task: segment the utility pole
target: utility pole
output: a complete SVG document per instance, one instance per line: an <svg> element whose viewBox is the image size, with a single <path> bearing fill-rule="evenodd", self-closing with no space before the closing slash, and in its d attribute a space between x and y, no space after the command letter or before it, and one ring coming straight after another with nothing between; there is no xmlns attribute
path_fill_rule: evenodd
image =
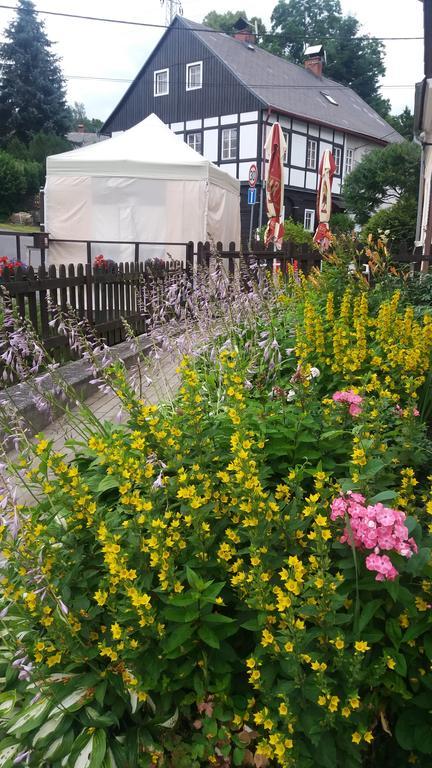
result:
<svg viewBox="0 0 432 768"><path fill-rule="evenodd" d="M165 4L165 23L168 27L170 25L176 15L183 16L183 9L181 4L181 0L161 0L161 5L164 6Z"/></svg>
<svg viewBox="0 0 432 768"><path fill-rule="evenodd" d="M424 73L426 84L428 79L432 77L432 0L423 0L424 36ZM424 262L421 270L428 271L431 254L432 240L432 195L429 190L428 210L427 211L425 240L423 251ZM432 137L432 126L426 126L425 127L424 143L429 145ZM423 158L425 148L423 146ZM425 111L425 104L423 108Z"/></svg>

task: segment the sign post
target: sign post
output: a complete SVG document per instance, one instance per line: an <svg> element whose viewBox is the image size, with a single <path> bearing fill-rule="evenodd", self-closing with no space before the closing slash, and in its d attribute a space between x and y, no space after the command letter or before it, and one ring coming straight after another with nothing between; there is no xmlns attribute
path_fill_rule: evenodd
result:
<svg viewBox="0 0 432 768"><path fill-rule="evenodd" d="M258 178L258 170L257 166L254 162L249 168L248 179L249 186L248 193L248 204L251 206L250 219L249 237L248 246L251 250L253 225L254 207L256 203L256 199L257 193L256 186Z"/></svg>

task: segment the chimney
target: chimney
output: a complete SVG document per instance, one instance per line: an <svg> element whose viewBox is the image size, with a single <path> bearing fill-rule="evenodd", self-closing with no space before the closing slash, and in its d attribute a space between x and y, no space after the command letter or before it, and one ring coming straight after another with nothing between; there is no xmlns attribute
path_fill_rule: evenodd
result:
<svg viewBox="0 0 432 768"><path fill-rule="evenodd" d="M234 39L238 40L245 43L256 45L256 37L254 27L247 20L240 16L239 18L233 27L234 33Z"/></svg>
<svg viewBox="0 0 432 768"><path fill-rule="evenodd" d="M84 124L80 123L77 127L79 133L83 133L85 132L85 128Z"/></svg>
<svg viewBox="0 0 432 768"><path fill-rule="evenodd" d="M314 45L306 48L304 53L305 59L304 64L305 68L313 73L316 77L321 78L323 74L323 69L326 59L324 49L322 45Z"/></svg>

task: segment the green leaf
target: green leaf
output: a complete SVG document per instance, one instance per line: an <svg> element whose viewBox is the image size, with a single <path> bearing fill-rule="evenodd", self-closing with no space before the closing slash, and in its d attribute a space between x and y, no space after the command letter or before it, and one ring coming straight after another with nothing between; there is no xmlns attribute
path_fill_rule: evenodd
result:
<svg viewBox="0 0 432 768"><path fill-rule="evenodd" d="M322 734L317 750L317 756L319 760L318 764L324 768L334 768L337 761L336 746L333 734L329 732Z"/></svg>
<svg viewBox="0 0 432 768"><path fill-rule="evenodd" d="M219 639L213 630L206 626L201 626L198 631L199 636L203 642L213 648L220 649L220 644Z"/></svg>
<svg viewBox="0 0 432 768"><path fill-rule="evenodd" d="M394 618L391 618L386 621L386 632L387 636L397 650L398 649L402 639L402 631L400 626L398 620Z"/></svg>
<svg viewBox="0 0 432 768"><path fill-rule="evenodd" d="M386 653L394 659L396 663L395 670L397 673L403 677L406 677L407 673L407 664L406 659L404 655L398 651L391 649L385 649L384 653Z"/></svg>
<svg viewBox="0 0 432 768"><path fill-rule="evenodd" d="M38 728L44 720L48 711L52 705L52 701L43 698L23 709L13 720L7 731L7 735L16 734L20 736L29 732L34 729Z"/></svg>
<svg viewBox="0 0 432 768"><path fill-rule="evenodd" d="M369 501L370 504L375 504L381 502L389 501L393 501L398 495L395 491L388 490L379 493L372 497Z"/></svg>
<svg viewBox="0 0 432 768"><path fill-rule="evenodd" d="M46 740L51 738L56 731L61 725L65 715L64 713L58 713L57 715L47 720L39 727L37 732L34 737L32 743L34 747L37 747L44 743Z"/></svg>
<svg viewBox="0 0 432 768"><path fill-rule="evenodd" d="M424 637L423 642L425 652L429 660L432 661L432 636L428 634Z"/></svg>
<svg viewBox="0 0 432 768"><path fill-rule="evenodd" d="M425 754L432 754L432 731L429 718L427 723L417 723L414 730L415 732L415 746L420 753Z"/></svg>
<svg viewBox="0 0 432 768"><path fill-rule="evenodd" d="M100 768L104 759L106 751L106 732L102 729L98 729L94 734L93 746L92 750L91 759L88 768Z"/></svg>
<svg viewBox="0 0 432 768"><path fill-rule="evenodd" d="M0 694L0 717L3 718L9 714L13 708L16 701L16 691L8 691Z"/></svg>
<svg viewBox="0 0 432 768"><path fill-rule="evenodd" d="M22 745L18 743L12 738L5 738L0 743L0 768L9 768L13 765L13 761L18 752L22 750Z"/></svg>
<svg viewBox="0 0 432 768"><path fill-rule="evenodd" d="M164 618L170 621L181 623L187 623L195 621L199 616L199 612L196 607L189 606L182 607L184 608L169 605L165 608L164 613Z"/></svg>
<svg viewBox="0 0 432 768"><path fill-rule="evenodd" d="M176 649L179 649L182 644L191 637L194 631L193 626L186 624L178 627L171 633L163 643L163 647L165 652L169 654Z"/></svg>
<svg viewBox="0 0 432 768"><path fill-rule="evenodd" d="M231 623L236 620L232 618L220 613L214 612L202 617L202 621L207 623L220 624L226 624Z"/></svg>
<svg viewBox="0 0 432 768"><path fill-rule="evenodd" d="M189 585L194 589L200 592L204 589L204 582L202 578L197 574L188 566L186 566L186 575Z"/></svg>
<svg viewBox="0 0 432 768"><path fill-rule="evenodd" d="M234 750L233 755L233 762L235 766L241 766L243 763L244 756L245 752L245 750L238 747L237 746Z"/></svg>
<svg viewBox="0 0 432 768"><path fill-rule="evenodd" d="M382 604L382 599L376 599L368 602L363 609L360 615L359 622L359 631L361 634L373 617L375 613Z"/></svg>
<svg viewBox="0 0 432 768"><path fill-rule="evenodd" d="M111 490L119 487L119 480L112 475L105 475L99 483L97 487L97 493L100 494L108 490Z"/></svg>
<svg viewBox="0 0 432 768"><path fill-rule="evenodd" d="M397 721L395 729L395 736L398 743L403 749L408 751L415 748L415 727L418 722L418 711L413 709L405 709L400 716Z"/></svg>

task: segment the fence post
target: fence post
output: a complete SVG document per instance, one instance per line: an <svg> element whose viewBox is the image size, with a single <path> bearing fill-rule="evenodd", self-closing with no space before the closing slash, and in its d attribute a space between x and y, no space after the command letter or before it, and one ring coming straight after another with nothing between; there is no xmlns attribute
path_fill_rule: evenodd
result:
<svg viewBox="0 0 432 768"><path fill-rule="evenodd" d="M139 242L136 242L134 248L134 258L135 266L138 267L139 261L139 254L140 246Z"/></svg>
<svg viewBox="0 0 432 768"><path fill-rule="evenodd" d="M232 281L234 277L235 273L235 264L233 256L230 255L228 258L228 272L230 281ZM234 253L235 251L235 244L232 240L229 244L229 245L228 249L230 253Z"/></svg>
<svg viewBox="0 0 432 768"><path fill-rule="evenodd" d="M93 325L93 302L92 279L92 267L91 262L86 264L85 274L86 276L86 311L87 317L89 324ZM91 249L91 243L90 246Z"/></svg>
<svg viewBox="0 0 432 768"><path fill-rule="evenodd" d="M185 258L186 266L186 275L189 281L193 282L194 257L194 245L192 241L189 241L186 246L186 260Z"/></svg>
<svg viewBox="0 0 432 768"><path fill-rule="evenodd" d="M91 266L92 260L92 245L91 241L87 241L86 243L87 261L87 265Z"/></svg>

